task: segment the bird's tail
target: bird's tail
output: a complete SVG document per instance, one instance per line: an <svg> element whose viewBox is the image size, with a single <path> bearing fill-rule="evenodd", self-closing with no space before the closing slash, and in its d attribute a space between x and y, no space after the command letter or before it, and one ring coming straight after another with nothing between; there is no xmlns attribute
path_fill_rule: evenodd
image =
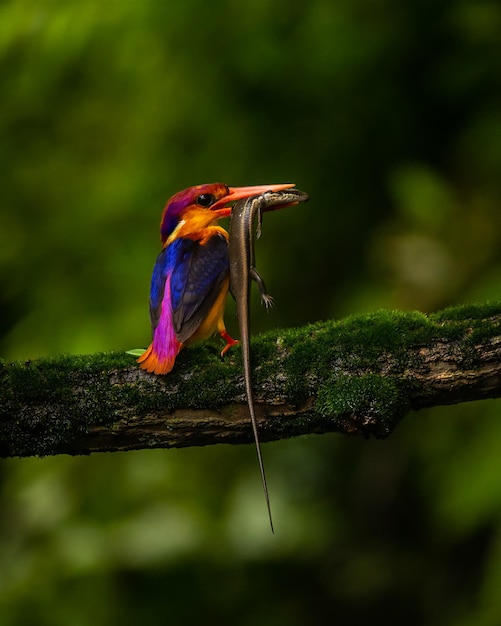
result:
<svg viewBox="0 0 501 626"><path fill-rule="evenodd" d="M183 346L182 342L178 344L177 349L173 354L160 356L155 349L153 341L142 355L136 360L140 365L140 367L150 373L153 373L159 375L169 373L173 368L177 355Z"/></svg>

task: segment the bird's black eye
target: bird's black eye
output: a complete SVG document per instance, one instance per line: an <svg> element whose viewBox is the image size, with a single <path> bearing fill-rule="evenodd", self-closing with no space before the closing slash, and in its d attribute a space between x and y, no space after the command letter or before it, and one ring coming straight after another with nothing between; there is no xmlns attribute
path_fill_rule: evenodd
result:
<svg viewBox="0 0 501 626"><path fill-rule="evenodd" d="M215 196L211 194L202 194L198 196L196 201L199 206L206 207L206 208L211 206L215 201Z"/></svg>

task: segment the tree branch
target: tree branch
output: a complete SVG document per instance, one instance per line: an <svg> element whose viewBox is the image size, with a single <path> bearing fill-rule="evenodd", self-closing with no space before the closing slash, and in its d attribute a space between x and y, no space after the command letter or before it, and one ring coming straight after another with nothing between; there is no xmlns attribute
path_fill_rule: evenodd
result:
<svg viewBox="0 0 501 626"><path fill-rule="evenodd" d="M501 304L455 307L430 316L414 312L383 311L257 336L252 343L256 413L263 442L305 434L336 431L379 437L387 436L410 410L501 396ZM252 442L252 433L245 398L239 349L223 361L211 347L203 346L181 352L173 372L164 378L147 374L136 367L133 357L123 354L60 357L23 363L0 363L0 456L19 456L73 454L134 449Z"/></svg>

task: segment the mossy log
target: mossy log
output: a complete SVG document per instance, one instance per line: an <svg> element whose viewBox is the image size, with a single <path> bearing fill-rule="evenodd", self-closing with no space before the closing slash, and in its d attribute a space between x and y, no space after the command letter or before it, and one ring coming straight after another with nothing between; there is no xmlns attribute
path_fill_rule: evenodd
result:
<svg viewBox="0 0 501 626"><path fill-rule="evenodd" d="M416 312L384 311L260 335L252 340L252 354L256 411L262 442L311 433L340 432L380 437L387 436L410 410L501 396L501 304L458 306L429 316ZM221 443L245 443L253 441L245 396L239 348L222 360L214 347L205 345L181 352L173 372L159 377L141 372L133 358L125 354L98 354L0 364L0 457L73 454L146 448L194 446Z"/></svg>

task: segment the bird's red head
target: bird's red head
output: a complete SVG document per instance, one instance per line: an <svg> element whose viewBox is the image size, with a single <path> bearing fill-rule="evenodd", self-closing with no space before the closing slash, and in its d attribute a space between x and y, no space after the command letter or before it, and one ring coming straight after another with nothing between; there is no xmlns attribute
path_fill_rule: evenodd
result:
<svg viewBox="0 0 501 626"><path fill-rule="evenodd" d="M164 244L182 219L185 212L192 209L208 210L215 213L215 219L229 216L231 211L229 204L235 201L258 195L268 191L278 191L290 188L295 184L276 184L241 187L229 187L222 183L212 183L199 185L182 190L170 198L164 210L161 221L161 239Z"/></svg>

